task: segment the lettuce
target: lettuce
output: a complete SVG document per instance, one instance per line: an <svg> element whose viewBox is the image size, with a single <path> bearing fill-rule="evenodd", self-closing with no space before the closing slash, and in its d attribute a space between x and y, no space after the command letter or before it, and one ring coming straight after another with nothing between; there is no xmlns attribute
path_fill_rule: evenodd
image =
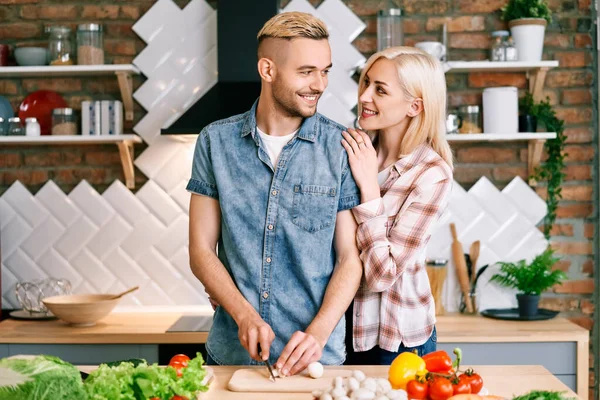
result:
<svg viewBox="0 0 600 400"><path fill-rule="evenodd" d="M76 367L53 356L42 355L28 358L10 358L0 359L0 400L85 400L87 397L83 387L80 374Z"/></svg>

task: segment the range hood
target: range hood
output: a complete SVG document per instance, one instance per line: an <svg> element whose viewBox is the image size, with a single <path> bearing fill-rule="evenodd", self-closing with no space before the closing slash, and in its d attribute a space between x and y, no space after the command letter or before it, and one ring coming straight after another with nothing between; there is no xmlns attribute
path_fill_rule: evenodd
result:
<svg viewBox="0 0 600 400"><path fill-rule="evenodd" d="M257 70L257 45L256 36L266 21L278 13L279 9L279 0L262 0L258 1L240 0L218 0L217 12L218 82L177 120L168 128L161 130L161 134L197 134L207 125L215 121L248 111L260 93L261 82Z"/></svg>

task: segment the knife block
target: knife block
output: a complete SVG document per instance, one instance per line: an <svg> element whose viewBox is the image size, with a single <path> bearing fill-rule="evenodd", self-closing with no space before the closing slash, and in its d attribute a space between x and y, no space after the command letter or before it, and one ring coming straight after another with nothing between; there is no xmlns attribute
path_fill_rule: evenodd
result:
<svg viewBox="0 0 600 400"><path fill-rule="evenodd" d="M443 315L445 312L442 302L442 298L443 288L446 278L447 274L447 265L432 265L430 264L426 266L427 275L428 276L432 294L434 299L435 305L435 311L436 315Z"/></svg>

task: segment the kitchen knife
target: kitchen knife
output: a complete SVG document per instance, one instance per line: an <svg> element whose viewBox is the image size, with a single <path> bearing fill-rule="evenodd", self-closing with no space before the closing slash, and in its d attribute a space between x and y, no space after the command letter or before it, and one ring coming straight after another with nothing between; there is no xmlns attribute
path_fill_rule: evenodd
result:
<svg viewBox="0 0 600 400"><path fill-rule="evenodd" d="M269 379L270 381L275 382L275 378L276 378L273 372L273 370L268 360L269 359L265 360L264 361L269 373ZM259 355L262 359L262 352L260 344L258 344L258 349Z"/></svg>

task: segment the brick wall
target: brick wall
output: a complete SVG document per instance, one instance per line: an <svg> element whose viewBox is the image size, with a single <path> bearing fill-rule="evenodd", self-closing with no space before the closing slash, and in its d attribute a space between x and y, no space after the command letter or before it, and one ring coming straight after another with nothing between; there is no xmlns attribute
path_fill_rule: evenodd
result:
<svg viewBox="0 0 600 400"><path fill-rule="evenodd" d="M593 326L594 305L590 298L595 289L592 239L594 232L591 167L594 156L592 122L592 97L589 88L593 80L590 0L550 0L555 19L547 30L544 58L559 60L561 67L548 72L545 92L566 124L567 146L567 166L562 201L558 210L558 220L553 232L552 244L564 258L557 267L569 272L571 280L543 302L543 306L560 310L573 321L589 329ZM376 49L376 10L393 6L403 8L406 45L425 40L441 40L441 27L444 22L448 23L451 60L477 60L486 58L490 31L507 27L499 18L499 10L506 0L344 0L347 5L367 23L367 28L353 44L368 57ZM116 1L100 0L75 1L65 0L0 0L0 41L16 45L33 44L46 45L43 27L49 24L67 24L74 28L77 23L99 21L105 26L105 49L107 63L129 63L145 46L131 30L131 25L155 2L147 0ZM115 146L76 146L72 147L0 147L0 195L17 179L35 193L48 179L52 179L67 193L82 179L86 179L101 192L116 179L122 179L122 172ZM456 179L467 188L484 175L503 188L515 175L527 178L527 148L525 144L456 145ZM51 89L62 93L70 105L76 109L84 99L119 99L119 91L115 78L94 78L90 79L0 79L0 94L7 96L16 108L27 93L39 89ZM527 83L524 73L472 73L448 75L449 103L453 107L462 104L481 104L481 93L484 87L511 85L524 89ZM137 189L146 181L143 175L137 170ZM138 106L136 110L136 122L142 116L143 110ZM126 123L129 132L135 123ZM135 78L136 88L141 82L141 78ZM188 1L180 0L177 4L184 6ZM312 0L313 5L318 5L322 0ZM138 152L144 147L136 146Z"/></svg>

